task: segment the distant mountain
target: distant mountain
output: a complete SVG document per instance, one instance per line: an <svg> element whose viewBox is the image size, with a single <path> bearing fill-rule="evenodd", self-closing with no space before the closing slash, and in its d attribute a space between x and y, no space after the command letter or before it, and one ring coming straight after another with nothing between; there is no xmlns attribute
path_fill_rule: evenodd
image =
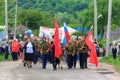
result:
<svg viewBox="0 0 120 80"><path fill-rule="evenodd" d="M89 7L88 4L88 3L94 1L92 0L18 0L19 6L24 9L36 9L40 11L44 11L57 12L70 12L79 11L85 9Z"/></svg>

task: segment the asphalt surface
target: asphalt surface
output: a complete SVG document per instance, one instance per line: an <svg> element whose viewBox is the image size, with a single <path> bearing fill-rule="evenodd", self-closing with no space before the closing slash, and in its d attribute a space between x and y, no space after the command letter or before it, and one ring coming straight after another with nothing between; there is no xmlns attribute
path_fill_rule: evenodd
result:
<svg viewBox="0 0 120 80"><path fill-rule="evenodd" d="M72 69L68 70L66 65L67 64L63 63L63 69L59 69L55 71L53 71L52 66L49 62L47 65L47 68L46 69L42 69L42 67L40 61L37 65L33 65L33 67L28 69L27 67L23 67L23 65L21 61L22 60L20 60L16 62L10 61L8 61L0 62L0 80L120 80L119 73L114 72L110 66L105 66L104 64L100 64L98 68L97 69L94 65L88 64L89 69L88 67L88 69L84 69L84 70L79 69L79 64L76 65L78 66L74 69ZM104 65L104 69L103 67Z"/></svg>

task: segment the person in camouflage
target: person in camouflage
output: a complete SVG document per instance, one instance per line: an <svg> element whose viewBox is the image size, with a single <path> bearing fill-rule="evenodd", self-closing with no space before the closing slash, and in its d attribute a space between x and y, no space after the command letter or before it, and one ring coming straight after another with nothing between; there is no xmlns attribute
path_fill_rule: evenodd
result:
<svg viewBox="0 0 120 80"><path fill-rule="evenodd" d="M41 45L40 49L42 56L42 68L45 69L46 69L47 61L47 56L49 49L49 43L45 37L44 40L44 41Z"/></svg>
<svg viewBox="0 0 120 80"><path fill-rule="evenodd" d="M72 42L74 47L73 50L73 56L72 54L73 58L73 65L75 69L76 67L77 55L77 51L78 47L77 38L75 36L72 41L74 42Z"/></svg>
<svg viewBox="0 0 120 80"><path fill-rule="evenodd" d="M40 46L39 41L35 35L35 37L33 41L35 45L35 50L33 62L35 64L37 64L38 59L40 52Z"/></svg>
<svg viewBox="0 0 120 80"><path fill-rule="evenodd" d="M73 61L74 49L74 45L73 45L71 40L70 39L65 49L66 51L67 57L67 61L68 69L71 69L73 65Z"/></svg>
<svg viewBox="0 0 120 80"><path fill-rule="evenodd" d="M88 49L87 44L86 46L84 39L85 41L85 36L82 36L81 39L82 40L78 42L78 48L80 60L79 59L80 65L80 69L88 68L87 67L87 61L88 53Z"/></svg>

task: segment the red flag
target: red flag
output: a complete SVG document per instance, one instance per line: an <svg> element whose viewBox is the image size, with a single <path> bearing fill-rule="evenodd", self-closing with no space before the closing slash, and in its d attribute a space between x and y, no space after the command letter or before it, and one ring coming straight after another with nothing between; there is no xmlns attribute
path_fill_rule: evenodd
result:
<svg viewBox="0 0 120 80"><path fill-rule="evenodd" d="M94 44L94 40L92 34L92 30L90 30L85 40L85 42L91 51L90 54L90 63L97 65L96 66L97 68L98 64L98 58L97 60L96 50Z"/></svg>
<svg viewBox="0 0 120 80"><path fill-rule="evenodd" d="M62 53L61 48L59 36L58 26L58 22L55 18L55 23L54 24L55 28L54 39L55 51L55 57L59 58L59 57Z"/></svg>

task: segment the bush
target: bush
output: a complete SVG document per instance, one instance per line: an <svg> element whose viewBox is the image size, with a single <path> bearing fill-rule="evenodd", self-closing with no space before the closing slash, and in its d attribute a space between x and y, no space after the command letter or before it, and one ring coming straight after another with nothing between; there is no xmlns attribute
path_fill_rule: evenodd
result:
<svg viewBox="0 0 120 80"><path fill-rule="evenodd" d="M99 46L103 48L107 47L106 46L106 40L104 39L100 39L99 41L98 39Z"/></svg>

